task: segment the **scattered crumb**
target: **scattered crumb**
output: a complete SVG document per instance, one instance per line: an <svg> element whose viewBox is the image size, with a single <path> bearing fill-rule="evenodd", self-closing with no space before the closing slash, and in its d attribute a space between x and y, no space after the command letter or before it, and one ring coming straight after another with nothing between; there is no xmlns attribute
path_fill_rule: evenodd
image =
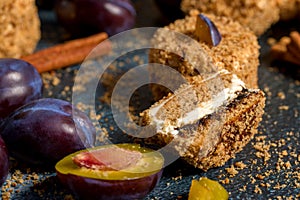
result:
<svg viewBox="0 0 300 200"><path fill-rule="evenodd" d="M236 162L234 165L235 167L239 169L243 169L247 167L247 165L240 161L241 162Z"/></svg>
<svg viewBox="0 0 300 200"><path fill-rule="evenodd" d="M272 46L277 43L277 40L275 38L271 37L270 36L267 40L267 44L270 46Z"/></svg>
<svg viewBox="0 0 300 200"><path fill-rule="evenodd" d="M256 177L257 178L260 180L262 180L266 177L260 174L257 174Z"/></svg>
<svg viewBox="0 0 300 200"><path fill-rule="evenodd" d="M278 109L281 110L288 110L289 108L289 106L285 105L281 106L279 106Z"/></svg>
<svg viewBox="0 0 300 200"><path fill-rule="evenodd" d="M286 97L284 93L282 92L278 92L277 96L282 100L284 100Z"/></svg>
<svg viewBox="0 0 300 200"><path fill-rule="evenodd" d="M262 190L260 189L258 185L256 185L255 188L254 192L258 194L262 194Z"/></svg>
<svg viewBox="0 0 300 200"><path fill-rule="evenodd" d="M264 87L263 91L264 89L264 91L267 96L272 96L272 93L269 87L265 86L267 87Z"/></svg>
<svg viewBox="0 0 300 200"><path fill-rule="evenodd" d="M256 138L257 142L252 146L257 150L259 150L254 154L259 158L264 158L265 163L266 162L271 158L271 154L269 152L271 144L270 146L270 144L266 144L265 137L258 137Z"/></svg>
<svg viewBox="0 0 300 200"><path fill-rule="evenodd" d="M234 166L235 165L231 165L231 167L227 168L224 169L228 172L226 173L229 173L231 177L236 176L234 175L238 174L238 172Z"/></svg>
<svg viewBox="0 0 300 200"><path fill-rule="evenodd" d="M229 184L230 182L231 181L227 178L223 179L225 180L221 180L219 181L223 184Z"/></svg>

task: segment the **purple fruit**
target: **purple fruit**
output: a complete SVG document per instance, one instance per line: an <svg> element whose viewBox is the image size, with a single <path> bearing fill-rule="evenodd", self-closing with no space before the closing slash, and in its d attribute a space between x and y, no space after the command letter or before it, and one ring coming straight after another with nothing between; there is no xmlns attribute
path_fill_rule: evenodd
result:
<svg viewBox="0 0 300 200"><path fill-rule="evenodd" d="M70 31L74 33L83 31L88 32L107 32L110 36L134 27L135 23L136 12L134 7L130 0L58 0L55 7L56 12L58 20L64 26Z"/></svg>
<svg viewBox="0 0 300 200"><path fill-rule="evenodd" d="M0 59L0 122L12 112L16 109L25 104L33 100L41 98L42 94L42 87L43 83L40 75L34 67L30 64L22 60L18 59L10 59L4 58L6 59Z"/></svg>
<svg viewBox="0 0 300 200"><path fill-rule="evenodd" d="M207 43L209 45L216 46L221 42L222 38L222 37L218 29L214 23L206 16L202 14L199 14L197 17L195 33L199 41Z"/></svg>
<svg viewBox="0 0 300 200"><path fill-rule="evenodd" d="M58 177L62 184L69 188L73 194L81 199L101 200L102 199L109 200L142 199L156 186L160 179L162 174L162 169L164 160L162 155L159 152L144 148L136 144L119 144L117 145L109 145L101 146L77 152L68 156L59 161L55 166Z"/></svg>
<svg viewBox="0 0 300 200"><path fill-rule="evenodd" d="M95 129L90 120L84 113L73 107L71 103L62 100L47 98L34 101L18 109L8 117L0 128L0 132L6 144L9 151L13 157L34 164L52 164L69 154L82 149L93 146L95 141Z"/></svg>
<svg viewBox="0 0 300 200"><path fill-rule="evenodd" d="M5 181L7 177L9 169L9 162L7 150L5 145L4 142L0 136L0 188Z"/></svg>

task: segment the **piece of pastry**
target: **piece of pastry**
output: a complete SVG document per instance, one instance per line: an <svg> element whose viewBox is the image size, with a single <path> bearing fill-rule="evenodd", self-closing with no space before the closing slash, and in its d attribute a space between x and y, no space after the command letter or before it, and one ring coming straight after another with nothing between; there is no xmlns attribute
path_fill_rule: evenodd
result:
<svg viewBox="0 0 300 200"><path fill-rule="evenodd" d="M279 19L280 11L278 6L276 0L220 0L216 1L208 0L183 0L181 6L182 10L187 13L193 9L197 9L201 12L210 13L220 16L225 16L233 19L239 22L244 26L249 27L256 35L260 35L266 31L272 24L276 23Z"/></svg>
<svg viewBox="0 0 300 200"><path fill-rule="evenodd" d="M37 12L37 8L35 4L35 0L1 0L0 3L0 58L7 57L14 58L18 58L24 55L29 54L33 52L39 40L41 35L40 30L40 20Z"/></svg>
<svg viewBox="0 0 300 200"><path fill-rule="evenodd" d="M300 0L277 0L277 3L280 10L280 20L290 20L297 17L300 17Z"/></svg>
<svg viewBox="0 0 300 200"><path fill-rule="evenodd" d="M227 17L200 13L194 9L190 14L183 19L178 20L166 27L157 30L152 40L153 46L149 53L149 68L151 82L156 84L151 85L151 89L157 102L141 113L141 124L150 128L155 134L151 137L143 136L149 144L159 144L161 148L166 145L193 166L206 170L215 167L221 166L243 148L253 137L257 132L257 128L264 112L265 100L264 93L258 89L257 78L259 47L255 34L247 28Z"/></svg>
<svg viewBox="0 0 300 200"><path fill-rule="evenodd" d="M204 74L206 76L199 75L187 78L187 83L154 104L148 109L141 113L141 120L143 125L151 126L155 130L156 135L147 139L147 142L153 144L160 144L162 147L167 144L184 159L189 163L194 166L204 170L214 167L222 166L227 160L231 158L245 146L253 137L257 132L257 128L264 112L265 98L263 92L258 89L247 89L242 81L235 75L226 70L222 70L217 72Z"/></svg>
<svg viewBox="0 0 300 200"><path fill-rule="evenodd" d="M200 13L196 10L192 10L189 15L182 19L177 20L163 29L174 31L184 34L198 42L200 46L212 60L213 64L219 69L217 70L225 69L237 75L242 81L246 83L246 87L251 88L258 88L258 79L257 77L259 61L259 51L260 47L257 38L252 31L229 18L207 14L202 15L212 22L220 34L221 38L220 42L216 45L210 44L197 36L197 30L196 26L198 21L200 20L199 15ZM173 53L171 50L177 48L176 46L180 44L165 31L158 30L154 37L152 42L154 48L150 50L149 57L149 63L157 63L169 66L177 70L185 77L193 76L198 74L190 62L186 61L185 58L179 56ZM152 88L156 99L162 98L162 88L155 84ZM193 52L193 46L190 46L186 49ZM180 50L185 47L177 47ZM151 77L155 80L157 78ZM208 27L209 30L212 27ZM197 29L202 29L201 27Z"/></svg>

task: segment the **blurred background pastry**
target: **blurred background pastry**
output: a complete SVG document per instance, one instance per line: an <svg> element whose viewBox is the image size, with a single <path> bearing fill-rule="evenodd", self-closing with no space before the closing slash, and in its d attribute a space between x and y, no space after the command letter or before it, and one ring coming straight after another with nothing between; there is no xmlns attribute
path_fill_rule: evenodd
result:
<svg viewBox="0 0 300 200"><path fill-rule="evenodd" d="M41 36L40 29L40 21L35 3L35 0L1 0L0 3L0 58L6 57L17 58L29 54L33 52Z"/></svg>

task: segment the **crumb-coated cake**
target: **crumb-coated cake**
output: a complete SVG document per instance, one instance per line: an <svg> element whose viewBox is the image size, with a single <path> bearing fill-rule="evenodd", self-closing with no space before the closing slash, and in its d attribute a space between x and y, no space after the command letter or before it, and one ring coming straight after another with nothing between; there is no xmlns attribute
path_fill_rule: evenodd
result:
<svg viewBox="0 0 300 200"><path fill-rule="evenodd" d="M198 42L200 46L204 49L207 55L212 58L212 61L219 70L225 69L235 74L244 82L248 88L258 88L258 80L257 76L259 63L259 51L260 47L256 35L251 31L249 29L242 26L237 22L229 18L221 16L217 16L209 14L205 14L206 17L212 21L220 35L222 37L220 42L215 45L210 44L197 37L197 30L202 28L196 28L200 13L196 10L192 10L189 15L182 19L177 20L166 27L164 27L164 30L169 30L178 32L184 34ZM193 76L198 74L195 70L192 64L181 57L172 53L170 50L174 46L179 44L164 31L158 30L155 34L152 41L154 48L150 50L149 57L149 63L157 63L169 66L177 70L186 77ZM155 90L158 90L157 97L159 98L161 92L159 86L153 86L154 94L156 97ZM188 51L193 51L192 46L190 46Z"/></svg>
<svg viewBox="0 0 300 200"><path fill-rule="evenodd" d="M164 145L170 144L175 151L185 160L192 165L203 170L224 165L227 160L231 158L245 146L253 137L257 132L257 128L264 112L265 99L264 94L260 89L247 89L242 81L235 75L226 70L221 70L215 73L207 74L205 76L199 75L187 78L187 83L182 85L176 90L155 103L148 109L141 113L141 121L143 125L152 126L156 131L156 135L148 139L149 143Z"/></svg>
<svg viewBox="0 0 300 200"><path fill-rule="evenodd" d="M276 0L279 8L280 10L280 20L289 20L295 18L299 18L300 16L300 0Z"/></svg>
<svg viewBox="0 0 300 200"><path fill-rule="evenodd" d="M220 0L216 1L208 0L182 0L181 5L181 9L186 13L193 9L197 9L201 12L210 13L220 16L224 16L229 17L239 22L243 25L248 27L258 36L262 34L269 28L274 24L280 20L289 20L296 17L299 17L300 9L300 0Z"/></svg>
<svg viewBox="0 0 300 200"><path fill-rule="evenodd" d="M0 3L0 58L6 57L17 58L29 54L33 52L40 38L40 21L35 3L35 0L1 0Z"/></svg>
<svg viewBox="0 0 300 200"><path fill-rule="evenodd" d="M256 35L260 35L266 31L272 24L276 23L279 19L279 9L276 0L220 0L216 1L208 0L183 0L181 4L182 10L187 13L193 9L197 9L201 12L210 13L220 16L225 16L233 19L241 24L250 28Z"/></svg>

